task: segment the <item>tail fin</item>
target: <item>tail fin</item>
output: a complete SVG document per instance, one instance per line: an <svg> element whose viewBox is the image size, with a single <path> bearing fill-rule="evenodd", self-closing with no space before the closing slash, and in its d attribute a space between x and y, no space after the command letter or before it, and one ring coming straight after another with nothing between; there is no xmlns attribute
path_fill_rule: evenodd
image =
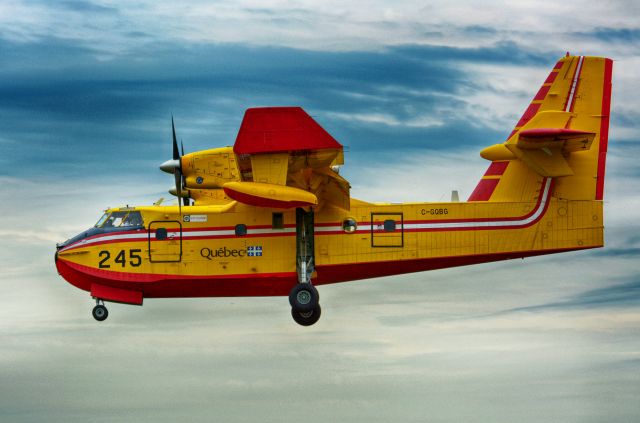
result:
<svg viewBox="0 0 640 423"><path fill-rule="evenodd" d="M480 154L492 163L467 201L532 201L537 197L544 180L550 177L555 179L554 197L575 200L603 200L603 194L608 136L611 90L612 60L605 58L581 56L565 56L558 61L505 142L484 149Z"/></svg>

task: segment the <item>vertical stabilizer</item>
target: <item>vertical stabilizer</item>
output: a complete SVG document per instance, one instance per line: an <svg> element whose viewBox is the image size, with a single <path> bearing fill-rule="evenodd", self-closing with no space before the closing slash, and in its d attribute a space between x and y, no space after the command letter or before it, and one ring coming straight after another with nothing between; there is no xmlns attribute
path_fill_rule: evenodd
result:
<svg viewBox="0 0 640 423"><path fill-rule="evenodd" d="M611 94L612 60L606 58L582 56L566 56L559 60L551 71L505 142L489 147L482 151L481 156L492 162L468 201L531 201L538 195L543 180L548 177L554 178L554 196L561 199L578 200L603 200L603 195Z"/></svg>

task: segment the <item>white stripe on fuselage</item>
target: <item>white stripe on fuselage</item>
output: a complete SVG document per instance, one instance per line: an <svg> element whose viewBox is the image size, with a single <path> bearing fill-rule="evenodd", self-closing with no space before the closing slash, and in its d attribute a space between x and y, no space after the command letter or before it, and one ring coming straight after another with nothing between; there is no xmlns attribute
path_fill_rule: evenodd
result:
<svg viewBox="0 0 640 423"><path fill-rule="evenodd" d="M514 220L507 218L503 220L480 220L465 222L437 222L407 223L403 224L403 230L447 230L501 228L516 228L528 225L540 218L545 209L550 196L551 178L546 178L543 183L542 197L533 213L527 216ZM148 241L148 232L132 234L110 234L80 241L60 250L60 252L75 248L111 241ZM183 231L182 239L227 237L235 235L235 230L222 229L221 230ZM248 229L248 235L295 234L296 228L289 227L282 229L263 228L257 229ZM314 228L315 233L332 232L339 232L343 230L342 225L334 226L318 226ZM383 226L367 224L358 226L357 233L364 233L372 230L372 226L376 229ZM169 239L174 234L178 232L169 232Z"/></svg>

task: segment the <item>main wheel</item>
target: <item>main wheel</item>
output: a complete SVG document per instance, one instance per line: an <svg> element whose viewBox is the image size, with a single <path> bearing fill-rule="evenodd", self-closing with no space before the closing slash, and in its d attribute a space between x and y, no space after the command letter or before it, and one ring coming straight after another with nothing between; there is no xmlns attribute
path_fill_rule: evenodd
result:
<svg viewBox="0 0 640 423"><path fill-rule="evenodd" d="M310 326L316 323L319 319L321 315L321 308L318 303L312 311L304 312L296 311L293 307L291 311L292 316L296 323L303 326Z"/></svg>
<svg viewBox="0 0 640 423"><path fill-rule="evenodd" d="M97 304L93 309L92 314L96 321L104 321L108 316L108 312L107 308L103 305L101 304Z"/></svg>
<svg viewBox="0 0 640 423"><path fill-rule="evenodd" d="M289 296L289 301L292 308L300 312L306 312L313 311L318 304L319 300L319 295L317 289L309 283L297 283L291 290Z"/></svg>

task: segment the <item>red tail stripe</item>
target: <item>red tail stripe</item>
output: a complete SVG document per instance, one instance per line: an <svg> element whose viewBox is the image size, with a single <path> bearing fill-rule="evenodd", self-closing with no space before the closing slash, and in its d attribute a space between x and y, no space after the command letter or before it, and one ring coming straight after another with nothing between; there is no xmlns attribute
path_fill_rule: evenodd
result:
<svg viewBox="0 0 640 423"><path fill-rule="evenodd" d="M499 176L503 175L510 162L508 161L495 161L491 163L484 175L485 176Z"/></svg>
<svg viewBox="0 0 640 423"><path fill-rule="evenodd" d="M605 59L605 63L602 100L600 133L598 162L597 169L596 194L596 200L603 200L605 174L606 156L608 145L609 119L610 112L611 92L612 86L611 82L612 74L612 65L613 63L611 59Z"/></svg>
<svg viewBox="0 0 640 423"><path fill-rule="evenodd" d="M529 106L526 110L517 124L516 127L521 127L525 125L529 120L535 116L541 105L537 103L533 103L529 105Z"/></svg>
<svg viewBox="0 0 640 423"><path fill-rule="evenodd" d="M559 72L555 71L552 71L548 76L544 82L544 84L549 84L554 82Z"/></svg>
<svg viewBox="0 0 640 423"><path fill-rule="evenodd" d="M481 179L471 195L467 201L488 201L493 193L500 179Z"/></svg>
<svg viewBox="0 0 640 423"><path fill-rule="evenodd" d="M535 101L538 100L544 100L551 86L549 85L543 85L539 90L533 100Z"/></svg>

